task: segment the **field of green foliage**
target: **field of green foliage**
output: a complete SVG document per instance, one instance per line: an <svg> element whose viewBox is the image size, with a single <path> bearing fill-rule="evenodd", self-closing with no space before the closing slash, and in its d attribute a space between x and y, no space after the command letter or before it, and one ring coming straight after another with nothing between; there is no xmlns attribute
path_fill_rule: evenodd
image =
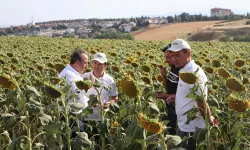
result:
<svg viewBox="0 0 250 150"><path fill-rule="evenodd" d="M116 149L133 150L170 149L186 139L181 139L177 136L168 135L166 128L166 113L165 102L155 98L155 91L164 91L160 71L161 67L166 66L161 48L165 46L166 42L160 41L103 40L89 40L54 38L18 37L0 37L0 119L0 149L8 149L12 150L27 149L55 150L64 149L91 149L98 147L103 150L111 150ZM192 57L205 71L209 80L208 86L209 90L208 100L213 116L219 121L219 126L208 126L204 129L197 129L194 135L198 142L198 149L225 150L241 150L250 149L250 64L250 44L237 42L190 42L192 50ZM67 100L74 98L64 80L58 80L58 74L69 62L69 56L74 49L85 49L89 54L89 61L95 52L104 52L108 59L107 73L114 77L118 87L119 97L119 103L112 103L108 109L102 110L103 117L111 119L109 121L93 122L86 124L88 130L97 127L101 142L98 146L93 137L89 137L85 132L80 132L79 128L70 126L69 120L77 121L92 112L91 106L99 102L100 97L92 98L89 102L89 106L80 113L76 113L84 107L77 103L66 110ZM77 131L77 137L71 138L71 133ZM92 86L97 87L101 84L96 81ZM89 67L86 71L91 69L91 61Z"/></svg>

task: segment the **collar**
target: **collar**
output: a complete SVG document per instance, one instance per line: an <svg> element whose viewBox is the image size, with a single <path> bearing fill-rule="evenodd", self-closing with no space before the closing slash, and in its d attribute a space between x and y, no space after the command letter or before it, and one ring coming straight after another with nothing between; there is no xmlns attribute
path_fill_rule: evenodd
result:
<svg viewBox="0 0 250 150"><path fill-rule="evenodd" d="M93 69L91 72L91 76L92 74L95 78L99 79L103 79L106 75L105 71L103 75L103 76L99 78L97 78L93 73Z"/></svg>
<svg viewBox="0 0 250 150"><path fill-rule="evenodd" d="M73 72L78 75L81 75L79 72L74 69L71 65L67 65L67 68Z"/></svg>
<svg viewBox="0 0 250 150"><path fill-rule="evenodd" d="M190 62L185 65L181 70L187 70L194 64L194 60L190 60Z"/></svg>

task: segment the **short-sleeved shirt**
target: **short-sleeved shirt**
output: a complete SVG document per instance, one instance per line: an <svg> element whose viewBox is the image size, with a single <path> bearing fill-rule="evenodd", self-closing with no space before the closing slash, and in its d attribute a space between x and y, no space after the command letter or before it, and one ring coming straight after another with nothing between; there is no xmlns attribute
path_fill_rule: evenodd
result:
<svg viewBox="0 0 250 150"><path fill-rule="evenodd" d="M88 103L87 103L89 99L85 96L86 92L83 90L81 90L77 89L76 85L75 84L76 81L83 80L83 79L80 74L80 73L75 70L71 65L67 65L62 71L59 75L58 78L66 78L67 83L72 86L71 87L72 93L77 93L78 95L75 100L76 100L77 103L80 103L84 105L84 107L85 109L88 105ZM73 100L71 100L67 103L70 105L70 103L73 103Z"/></svg>
<svg viewBox="0 0 250 150"><path fill-rule="evenodd" d="M109 101L112 96L116 96L118 95L117 88L116 84L113 78L109 75L105 73L104 74L102 77L98 78L102 83L102 86L97 89L100 91L101 91L101 97L102 103ZM100 120L101 118L100 113L100 107L99 105L93 108L93 114L89 115L88 118L92 120ZM96 95L97 95L97 92L94 87L92 87L87 91L86 96L88 96L88 97L93 94ZM82 76L83 80L85 78L89 78L91 76L95 77L93 73L93 71L85 73ZM112 88L109 90L107 90L102 87L104 86L109 86Z"/></svg>
<svg viewBox="0 0 250 150"><path fill-rule="evenodd" d="M186 112L190 110L195 106L197 107L197 103L195 100L185 97L190 93L190 89L195 85L193 84L188 84L179 79L179 81L177 89L175 104L175 107L177 116L178 126L181 131L188 132L194 132L196 127L200 128L204 128L205 127L205 123L203 118L201 117L200 113L197 113L197 117L192 121L188 124L186 124L187 119L187 115L184 115ZM207 81L208 80L204 72L194 61L195 60L191 60L189 63L184 66L185 67L181 69L180 72L195 72L199 67L199 71L195 74L198 76L198 83L203 91L202 91L206 96L207 98L207 86L205 86L205 84ZM201 94L201 90L200 92L199 90L197 94Z"/></svg>
<svg viewBox="0 0 250 150"><path fill-rule="evenodd" d="M180 68L178 68L172 67L167 77L167 94L176 94L178 84L179 78L179 72Z"/></svg>

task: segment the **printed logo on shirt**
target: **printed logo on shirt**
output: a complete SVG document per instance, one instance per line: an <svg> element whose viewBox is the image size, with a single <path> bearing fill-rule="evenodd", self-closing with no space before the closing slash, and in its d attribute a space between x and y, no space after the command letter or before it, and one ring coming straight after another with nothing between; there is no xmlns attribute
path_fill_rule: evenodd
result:
<svg viewBox="0 0 250 150"><path fill-rule="evenodd" d="M178 83L179 77L175 74L171 72L170 73L168 77L168 80L174 83Z"/></svg>

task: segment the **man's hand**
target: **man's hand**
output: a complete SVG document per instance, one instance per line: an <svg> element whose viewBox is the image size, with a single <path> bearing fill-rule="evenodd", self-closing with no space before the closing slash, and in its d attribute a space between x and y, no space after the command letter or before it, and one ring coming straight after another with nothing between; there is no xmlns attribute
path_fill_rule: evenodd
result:
<svg viewBox="0 0 250 150"><path fill-rule="evenodd" d="M218 121L212 116L210 116L209 124L212 126L217 126L218 125Z"/></svg>
<svg viewBox="0 0 250 150"><path fill-rule="evenodd" d="M167 94L168 96L166 99L167 103L170 104L175 102L176 95L174 94Z"/></svg>
<svg viewBox="0 0 250 150"><path fill-rule="evenodd" d="M169 95L162 92L156 92L156 98L163 99L165 100L167 97Z"/></svg>
<svg viewBox="0 0 250 150"><path fill-rule="evenodd" d="M162 77L165 78L166 78L167 70L166 72L166 67L163 67L160 69Z"/></svg>

